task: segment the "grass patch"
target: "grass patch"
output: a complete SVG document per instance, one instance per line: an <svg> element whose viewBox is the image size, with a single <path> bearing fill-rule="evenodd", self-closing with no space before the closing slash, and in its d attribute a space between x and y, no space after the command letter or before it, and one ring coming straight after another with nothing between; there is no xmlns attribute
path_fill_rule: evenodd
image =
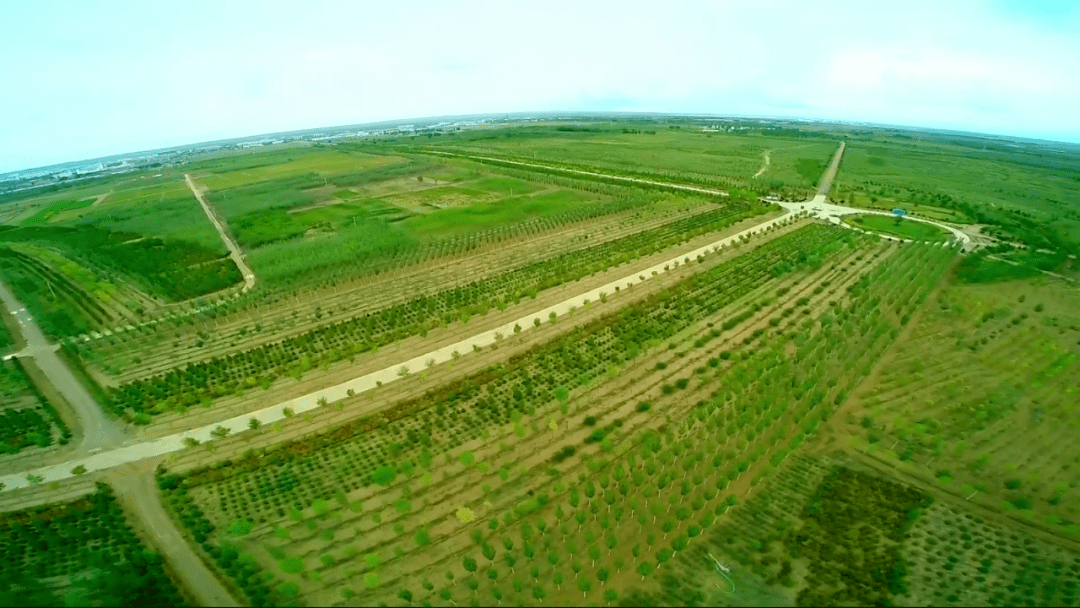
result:
<svg viewBox="0 0 1080 608"><path fill-rule="evenodd" d="M858 214L844 220L851 225L865 229L906 239L929 241L942 241L951 237L949 232L931 224L903 218L892 218L884 216L868 214Z"/></svg>

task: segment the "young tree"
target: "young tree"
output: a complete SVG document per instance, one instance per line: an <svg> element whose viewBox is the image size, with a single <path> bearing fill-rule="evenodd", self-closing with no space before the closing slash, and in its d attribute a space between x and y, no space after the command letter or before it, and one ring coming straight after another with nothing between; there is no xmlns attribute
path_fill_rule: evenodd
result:
<svg viewBox="0 0 1080 608"><path fill-rule="evenodd" d="M586 578L578 579L578 586L579 590L583 592L583 598L585 598L587 594L591 589L592 585L590 580Z"/></svg>

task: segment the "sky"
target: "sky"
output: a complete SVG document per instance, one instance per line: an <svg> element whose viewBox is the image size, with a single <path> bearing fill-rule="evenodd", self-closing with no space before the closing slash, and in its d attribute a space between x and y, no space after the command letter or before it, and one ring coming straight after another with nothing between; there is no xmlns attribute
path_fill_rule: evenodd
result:
<svg viewBox="0 0 1080 608"><path fill-rule="evenodd" d="M793 1L603 2L548 0L544 2L427 2L226 0L157 2L6 0L0 9L5 34L0 39L0 172L184 144L283 131L432 116L510 112L571 111L635 111L793 117L882 123L1080 142L1080 2L1024 0Z"/></svg>

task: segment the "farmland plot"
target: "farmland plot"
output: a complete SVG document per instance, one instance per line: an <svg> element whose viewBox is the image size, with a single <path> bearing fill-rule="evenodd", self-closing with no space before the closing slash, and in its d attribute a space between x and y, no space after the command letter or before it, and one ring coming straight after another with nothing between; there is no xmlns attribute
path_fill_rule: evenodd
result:
<svg viewBox="0 0 1080 608"><path fill-rule="evenodd" d="M53 445L66 444L72 435L51 404L47 402L31 382L18 358L0 363L0 455L17 454L24 450L31 451L35 448L42 449Z"/></svg>
<svg viewBox="0 0 1080 608"><path fill-rule="evenodd" d="M735 222L752 213L747 207L729 206L679 220L657 228L539 262L481 281L441 292L432 297L424 297L339 324L325 326L294 338L223 359L188 365L183 371L175 370L154 378L127 383L116 390L111 401L118 413L161 413L178 406L184 407L228 394L241 387L250 388L264 382L270 382L286 374L302 374L323 361L328 363L376 348L411 335L424 335L428 329L457 320L465 322L472 316L552 287L637 257L646 251L653 252L696 235L712 231ZM247 369L237 369L247 362L254 364Z"/></svg>
<svg viewBox="0 0 1080 608"><path fill-rule="evenodd" d="M953 283L928 306L922 318L888 356L877 379L860 387L845 428L860 439L860 447L931 480L937 486L1015 517L1074 538L1080 538L1080 481L1075 470L1080 454L1071 438L1080 424L1080 414L1075 406L1080 385L1080 325L1074 291L1058 281L1037 280L1018 289L1018 282L982 284Z"/></svg>
<svg viewBox="0 0 1080 608"><path fill-rule="evenodd" d="M100 484L96 493L71 502L0 514L0 557L5 565L0 577L0 604L25 606L55 606L67 601L77 605L150 606L185 606L183 599L162 568L161 558L146 549L128 525L108 486Z"/></svg>
<svg viewBox="0 0 1080 608"><path fill-rule="evenodd" d="M255 455L220 467L161 478L170 503L227 570L238 575L255 603L301 598L314 603L396 601L461 599L578 602L577 593L609 598L679 553L734 502L720 493L732 483L759 483L767 474L761 459L782 441L775 457L778 465L841 399L845 384L814 392L807 390L824 370L806 375L806 382L775 382L826 353L832 375L858 367L893 336L884 317L861 333L857 313L881 308L870 303L882 287L902 310L918 304L953 255L951 249L907 247L850 285L857 310L804 339L790 327L818 327L811 307L801 318L776 323L774 332L750 330L735 353L725 335L769 306L747 301L751 314L732 314L730 305L761 289L764 276L785 276L784 259L813 267L816 259L850 256L833 229L815 226L779 238L639 306L633 306L561 340L413 404L401 404L377 419L267 453L270 465ZM674 365L657 365L656 346L670 338L692 339L701 318L725 329L701 333ZM758 370L778 368L759 382L798 395L797 401L748 399L762 377ZM884 270L904 270L908 280L881 282ZM711 463L692 449L717 444ZM802 295L810 286L788 296L845 298L839 293ZM701 377L662 379L669 369ZM788 354L790 341L800 342L795 358Z"/></svg>

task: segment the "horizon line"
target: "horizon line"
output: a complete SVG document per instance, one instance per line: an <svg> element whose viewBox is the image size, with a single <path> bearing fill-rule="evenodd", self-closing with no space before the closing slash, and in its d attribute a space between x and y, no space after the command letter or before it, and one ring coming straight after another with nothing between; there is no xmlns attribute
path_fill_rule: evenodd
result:
<svg viewBox="0 0 1080 608"><path fill-rule="evenodd" d="M1080 138L1073 140L996 133L868 121L793 116L789 115L722 114L627 110L578 111L573 110L545 110L541 111L517 111L443 115L402 118L294 129L285 131L273 131L177 144L87 158L67 160L46 165L33 166L0 172L0 176L47 169L73 163L87 163L120 157L157 153L183 148L281 135L290 135L313 131L367 127L378 125L390 126L407 124L411 121L427 121L452 118L507 117L526 117L530 115L557 115L562 114L585 118L609 115L653 117L658 116L690 118L718 119L729 118L768 120L785 120L797 122L817 123L846 126L868 126L909 130L918 130L941 133L952 133L991 139L1021 139L1052 144L1080 145Z"/></svg>

